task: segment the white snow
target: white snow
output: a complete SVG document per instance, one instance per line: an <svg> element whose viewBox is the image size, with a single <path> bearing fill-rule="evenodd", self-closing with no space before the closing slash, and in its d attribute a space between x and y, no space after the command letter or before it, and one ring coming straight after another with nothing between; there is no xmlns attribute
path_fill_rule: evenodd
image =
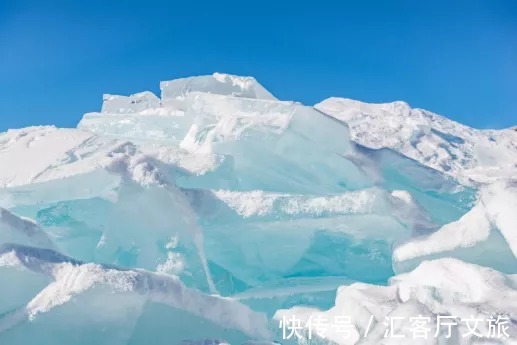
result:
<svg viewBox="0 0 517 345"><path fill-rule="evenodd" d="M87 292L98 286L103 286L109 289L111 294L132 293L137 295L144 299L180 309L211 321L224 327L239 330L251 336L266 339L270 337L265 316L254 312L247 307L234 300L220 297L207 295L186 287L175 277L154 274L139 270L123 270L115 268L107 268L97 264L73 262L56 252L39 250L35 248L19 246L10 246L0 251L0 262L10 266L14 264L12 259L8 260L3 257L12 258L14 254L18 259L18 263L23 265L26 269L51 275L53 281L29 301L25 309L28 318L33 319L42 313L48 313L53 309L71 301L73 297ZM0 329L4 320L0 316ZM23 322L23 318L18 321Z"/></svg>
<svg viewBox="0 0 517 345"><path fill-rule="evenodd" d="M115 114L136 113L145 111L145 110L159 107L161 103L160 99L155 95L148 91L147 91L127 96L105 94L103 97L103 103L101 112L105 114Z"/></svg>
<svg viewBox="0 0 517 345"><path fill-rule="evenodd" d="M0 170L0 188L8 188L63 179L92 172L101 169L106 169L116 173L127 173L134 181L144 185L152 183L160 183L160 177L156 165L156 160L168 164L176 164L180 167L197 174L212 170L220 163L220 159L212 155L196 155L190 154L181 149L158 144L134 144L122 138L117 139L103 136L99 136L88 131L73 129L60 129L53 127L34 127L0 133L0 166L9 168Z"/></svg>
<svg viewBox="0 0 517 345"><path fill-rule="evenodd" d="M410 193L404 190L395 190L391 192L392 196L400 200L404 201L407 205L414 203L414 201Z"/></svg>
<svg viewBox="0 0 517 345"><path fill-rule="evenodd" d="M345 345L356 344L367 345L389 344L398 345L412 344L453 345L473 345L485 341L491 344L514 345L514 339L517 334L517 326L513 322L517 314L517 275L506 275L491 269L466 263L453 259L442 259L423 263L412 272L391 278L389 286L377 286L359 283L341 287L338 291L334 308L324 311L303 307L297 307L287 310L279 310L274 317L279 321L284 317L288 320L293 317L302 320L302 326L312 317L314 321L319 316L335 324L339 317L349 317L351 322L351 336L346 339L340 327L330 327L322 328L321 334L328 341ZM509 318L508 332L510 336L493 339L487 337L489 329L486 320L498 316ZM428 322L424 327L429 329L427 339L415 338L412 332L413 326L409 318L428 317ZM437 315L450 316L456 325L452 329L452 336L447 338L447 328L441 328L435 338ZM477 331L485 335L484 339L469 334L469 329L463 320L477 318L484 320L478 324ZM394 332L404 338L385 336L385 332L389 327L389 318L402 318ZM313 330L313 341L321 337ZM368 336L364 339L364 334L368 329Z"/></svg>
<svg viewBox="0 0 517 345"><path fill-rule="evenodd" d="M516 212L517 208L517 180L511 180L504 183L500 183L494 184L482 190L481 201L484 205L486 209L488 217L501 233L507 242L514 255L517 257L517 216Z"/></svg>
<svg viewBox="0 0 517 345"><path fill-rule="evenodd" d="M450 253L459 248L469 248L488 240L491 232L499 231L505 240L505 244L517 259L517 181L502 180L482 188L478 202L472 209L458 220L445 225L435 232L429 235L414 239L395 248L393 258L395 262L401 262L417 258L424 258L431 255ZM495 256L500 255L502 252L492 254Z"/></svg>
<svg viewBox="0 0 517 345"><path fill-rule="evenodd" d="M347 123L350 128L353 140L364 146L377 149L382 148L389 148L399 152L428 166L451 175L464 181L491 182L501 178L505 178L517 176L517 132L512 130L482 130L474 129L425 110L410 107L406 102L398 102L379 104L371 104L344 98L329 98L315 105L317 109Z"/></svg>
<svg viewBox="0 0 517 345"><path fill-rule="evenodd" d="M184 271L185 267L185 261L181 254L170 251L167 254L167 258L166 262L158 265L156 269L156 272L160 273L173 275L178 276Z"/></svg>
<svg viewBox="0 0 517 345"><path fill-rule="evenodd" d="M312 216L320 216L324 214L352 214L369 213L373 211L374 203L379 200L382 196L379 190L372 189L355 192L351 192L340 195L324 197L310 197L298 195L293 195L273 193L267 193L259 190L248 192L239 192L220 190L214 192L215 196L222 200L239 214L244 217L249 217L255 215L262 216L274 213L288 215L306 214Z"/></svg>
<svg viewBox="0 0 517 345"><path fill-rule="evenodd" d="M33 127L17 130L13 130L0 134L0 166L4 168L0 172L0 187L4 188L50 180L56 175L62 176L59 171L59 166L72 164L75 168L78 164L78 156L94 154L104 140L97 138L89 132L72 129L58 129L54 127ZM90 160L76 170L71 168L66 177L75 174L79 171L91 171L99 161Z"/></svg>

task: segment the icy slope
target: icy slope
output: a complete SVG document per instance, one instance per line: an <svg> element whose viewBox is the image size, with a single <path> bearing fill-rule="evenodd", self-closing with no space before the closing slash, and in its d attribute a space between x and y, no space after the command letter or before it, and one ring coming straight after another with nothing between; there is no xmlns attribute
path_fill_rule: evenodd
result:
<svg viewBox="0 0 517 345"><path fill-rule="evenodd" d="M0 244L7 243L28 244L42 248L53 249L54 246L51 240L41 227L36 223L29 219L19 217L5 209L0 208L0 230L1 234L0 239Z"/></svg>
<svg viewBox="0 0 517 345"><path fill-rule="evenodd" d="M517 225L515 213L517 209L517 180L512 181L502 181L482 188L478 202L473 208L457 221L445 225L435 232L401 245L394 252L394 260L396 267L405 271L422 260L428 258L450 256L496 268L507 273L517 273Z"/></svg>
<svg viewBox="0 0 517 345"><path fill-rule="evenodd" d="M197 324L183 325L191 328L194 333L201 320L205 319L217 325L222 329L234 329L240 331L242 339L246 336L267 339L269 335L265 316L254 312L236 301L215 296L210 296L185 287L176 277L153 274L139 270L126 270L89 263L83 263L64 256L54 251L14 245L1 245L0 250L0 272L7 277L14 271L18 271L18 275L9 280L11 285L15 286L25 285L29 276L46 275L50 279L49 283L31 299L15 310L0 310L3 314L0 318L1 341L9 344L30 343L37 337L40 342L53 342L52 332L59 332L61 341L76 341L79 331L82 343L93 341L102 344L126 344L137 335L138 322L142 322L142 310L146 303L162 304L168 308L190 314L200 319ZM56 318L51 311L56 308L60 309L59 314L68 314L74 318L70 320ZM177 342L182 340L178 335L170 334L170 341ZM97 331L110 327L109 331L101 331L103 337L98 339ZM12 299L12 294L5 292L1 298ZM182 318L168 320L179 324ZM95 322L89 321L95 314Z"/></svg>
<svg viewBox="0 0 517 345"><path fill-rule="evenodd" d="M426 261L451 256L469 263L452 261L456 272L476 271L470 263L489 266L507 274L515 273L515 183L502 180L492 185L462 184L465 160L480 160L466 153L463 161L450 154L448 175L430 163L407 158L405 152L358 143L354 126L309 106L276 99L253 78L216 74L161 83L161 98L145 91L130 96L104 95L101 112L85 114L76 130L42 126L0 133L0 280L14 283L0 285L0 343L24 344L37 337L42 344L56 344L55 333L66 324L64 338L67 344L101 343L112 344L168 344L186 340L195 344L206 338L236 342L281 340L277 320L271 319L277 310L302 306L324 309L333 307L337 288L356 282L385 285L396 273L415 271L408 276L430 275L447 280L446 264ZM494 271L480 268L479 279L457 286L473 299L481 282ZM446 127L448 120L443 120L440 141L462 152L470 146L461 146ZM501 148L501 177L511 170L512 153ZM418 139L432 144L437 130L428 130ZM415 289L427 289L428 280L414 278ZM495 310L493 301L483 300L479 307ZM385 291L390 301L393 288L370 286ZM483 168L484 182L496 177ZM463 308L462 300L450 304ZM513 312L502 305L501 313ZM91 316L100 310L103 317Z"/></svg>
<svg viewBox="0 0 517 345"><path fill-rule="evenodd" d="M407 103L399 102L380 104L371 104L343 98L329 98L320 103L315 105L315 108L347 123L350 127L352 139L359 144L372 148L390 148L418 161L423 164L466 181L490 182L500 178L513 177L517 176L517 132L510 130L477 130L422 109L411 108Z"/></svg>

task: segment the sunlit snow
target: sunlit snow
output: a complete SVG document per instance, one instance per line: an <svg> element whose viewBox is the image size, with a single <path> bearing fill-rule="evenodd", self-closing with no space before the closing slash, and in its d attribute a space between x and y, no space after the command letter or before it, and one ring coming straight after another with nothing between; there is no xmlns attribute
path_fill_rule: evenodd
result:
<svg viewBox="0 0 517 345"><path fill-rule="evenodd" d="M353 318L353 335L345 340L336 331L316 340L323 344L484 344L482 339L461 336L459 327L453 337L435 336L419 343L410 337L385 339L382 329L385 316L508 316L510 338L491 339L485 344L515 344L517 312L517 131L479 131L401 102L376 105L332 97L314 107L277 99L253 78L217 74L161 82L161 97L146 91L129 96L104 95L101 113L86 113L76 129L62 129L49 126L10 130L0 134L0 344L158 344L254 344L306 342L310 339L284 339L279 324L283 317L335 316L342 312ZM369 337L361 338L366 328L371 329Z"/></svg>

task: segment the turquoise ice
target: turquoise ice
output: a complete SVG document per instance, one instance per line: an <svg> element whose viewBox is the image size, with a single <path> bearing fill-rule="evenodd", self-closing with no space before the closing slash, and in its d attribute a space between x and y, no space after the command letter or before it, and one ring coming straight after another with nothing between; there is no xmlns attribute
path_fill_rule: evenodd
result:
<svg viewBox="0 0 517 345"><path fill-rule="evenodd" d="M429 237L472 210L478 199L478 185L465 183L388 148L373 149L354 142L347 124L310 106L278 100L253 79L218 74L163 83L161 99L147 91L129 97L105 95L102 112L86 114L76 129L37 127L0 133L0 282L0 344L31 344L36 338L40 344L175 344L185 340L220 339L233 343L278 340L278 325L272 316L279 310L299 306L327 309L333 306L338 287L356 282L385 286L395 274L410 271L429 256L419 246L401 249L424 239L434 246L433 258L455 251L457 246L445 250ZM505 252L505 261L489 263L505 273L516 273L509 239L479 243ZM487 264L465 245L459 258L471 263ZM494 217L486 221L498 228Z"/></svg>

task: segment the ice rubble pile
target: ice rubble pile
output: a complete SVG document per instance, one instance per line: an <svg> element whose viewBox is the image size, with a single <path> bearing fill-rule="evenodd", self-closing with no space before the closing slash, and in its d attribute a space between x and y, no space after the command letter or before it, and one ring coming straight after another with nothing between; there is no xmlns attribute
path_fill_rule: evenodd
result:
<svg viewBox="0 0 517 345"><path fill-rule="evenodd" d="M354 326L359 335L367 312L375 316L376 329L368 340L327 338L324 342L378 344L382 317L417 312L427 315L453 312L502 315L517 319L515 306L494 297L497 292L514 299L517 245L515 233L516 182L507 177L515 166L516 133L476 131L423 111L410 109L406 104L367 105L349 101L326 100L315 108L276 99L253 78L218 74L161 82L161 98L147 91L129 96L105 95L101 113L86 113L76 129L37 127L9 131L0 135L0 280L0 313L0 344L26 344L37 338L41 344L142 344L150 340L159 345L217 337L233 343L279 340L278 317L294 312L304 317L344 310L358 317ZM485 156L483 137L490 136L489 144L502 146L499 156ZM441 339L439 344L457 344L457 339ZM486 169L492 159L502 168ZM461 344L476 344L477 339L465 338ZM485 176L474 183L474 171ZM488 186L478 182L496 181ZM398 344L414 343L398 339Z"/></svg>

